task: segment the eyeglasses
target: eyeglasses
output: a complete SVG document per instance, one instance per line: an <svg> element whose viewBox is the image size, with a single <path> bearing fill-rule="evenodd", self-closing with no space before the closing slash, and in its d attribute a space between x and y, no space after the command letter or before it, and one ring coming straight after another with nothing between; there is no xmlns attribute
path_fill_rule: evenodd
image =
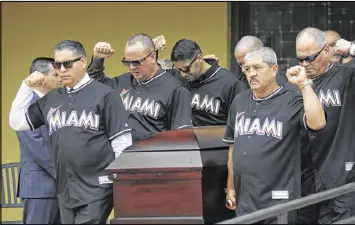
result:
<svg viewBox="0 0 355 225"><path fill-rule="evenodd" d="M75 59L62 62L52 62L53 67L56 69L61 69L61 67L63 64L64 68L71 68L73 67L73 63L82 59L83 58L82 56L80 57Z"/></svg>
<svg viewBox="0 0 355 225"><path fill-rule="evenodd" d="M137 67L142 65L140 64L147 59L153 52L156 52L154 51L153 51L143 58L139 60L135 60L129 61L131 60L126 60L124 57L121 61L124 66L128 67L132 64L133 67Z"/></svg>
<svg viewBox="0 0 355 225"><path fill-rule="evenodd" d="M197 59L200 54L197 54L188 66L184 67L187 69L184 70L180 68L173 68L175 69L179 72L188 73L191 71L191 67L192 65Z"/></svg>
<svg viewBox="0 0 355 225"><path fill-rule="evenodd" d="M308 62L309 63L314 61L323 50L326 46L325 44L322 49L318 52L310 56L304 57L300 58L302 57L296 57L296 60L301 63L304 61Z"/></svg>

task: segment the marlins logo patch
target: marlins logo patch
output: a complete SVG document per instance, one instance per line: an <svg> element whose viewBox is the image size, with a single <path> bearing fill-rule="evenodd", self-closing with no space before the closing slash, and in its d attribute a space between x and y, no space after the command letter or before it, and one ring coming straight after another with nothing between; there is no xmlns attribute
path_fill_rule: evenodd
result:
<svg viewBox="0 0 355 225"><path fill-rule="evenodd" d="M123 100L125 96L130 90L130 89L127 90L123 88L122 93L121 91L120 95L122 99Z"/></svg>

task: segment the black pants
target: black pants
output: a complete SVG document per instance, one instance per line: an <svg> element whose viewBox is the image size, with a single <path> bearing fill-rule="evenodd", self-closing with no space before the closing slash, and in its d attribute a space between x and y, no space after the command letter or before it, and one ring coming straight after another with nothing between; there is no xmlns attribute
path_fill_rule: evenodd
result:
<svg viewBox="0 0 355 225"><path fill-rule="evenodd" d="M297 215L297 224L318 224L319 210L319 203L311 205L302 208L298 210ZM301 197L305 197L312 194L316 193L315 177L314 172L312 169L305 169L302 171L301 180Z"/></svg>
<svg viewBox="0 0 355 225"><path fill-rule="evenodd" d="M23 223L26 224L60 224L60 219L58 202L57 198L23 198L24 205L23 214Z"/></svg>
<svg viewBox="0 0 355 225"><path fill-rule="evenodd" d="M73 209L65 207L63 204L59 203L60 210L61 220L63 224L105 224L112 210L113 206L113 195L111 194L104 198L90 204L74 208Z"/></svg>

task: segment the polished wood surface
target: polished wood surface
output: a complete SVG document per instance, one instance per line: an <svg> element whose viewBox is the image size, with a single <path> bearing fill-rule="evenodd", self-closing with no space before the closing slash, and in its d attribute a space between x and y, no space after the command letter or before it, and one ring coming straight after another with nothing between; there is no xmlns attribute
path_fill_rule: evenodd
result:
<svg viewBox="0 0 355 225"><path fill-rule="evenodd" d="M110 223L129 224L181 224L206 223L210 224L234 217L234 211L226 209L224 189L226 185L227 173L228 145L222 143L225 127L198 127L171 131L160 133L140 141L129 148L108 167L109 177L114 181L114 207L115 217Z"/></svg>

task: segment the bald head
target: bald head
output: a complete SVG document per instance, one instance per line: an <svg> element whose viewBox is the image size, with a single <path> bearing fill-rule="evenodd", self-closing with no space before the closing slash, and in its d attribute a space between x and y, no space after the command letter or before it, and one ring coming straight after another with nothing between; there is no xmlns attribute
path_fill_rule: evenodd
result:
<svg viewBox="0 0 355 225"><path fill-rule="evenodd" d="M155 50L155 46L153 41L152 41L151 37L146 34L142 33L137 33L129 38L126 45L126 49L128 47L136 46L141 48L146 52L151 52Z"/></svg>
<svg viewBox="0 0 355 225"><path fill-rule="evenodd" d="M328 59L330 51L326 41L325 35L323 31L317 28L312 27L308 27L299 32L296 38L296 53L300 66L304 67L306 71L307 77L313 77L318 76L324 73L329 63Z"/></svg>
<svg viewBox="0 0 355 225"><path fill-rule="evenodd" d="M300 31L296 38L296 45L300 43L312 43L317 45L317 47L321 48L327 43L325 35L325 33L321 30L317 28L312 27L308 27Z"/></svg>
<svg viewBox="0 0 355 225"><path fill-rule="evenodd" d="M237 44L235 48L235 53L241 51L248 51L248 52L256 48L263 47L263 45L262 41L258 38L254 36L245 36L240 39L240 40Z"/></svg>
<svg viewBox="0 0 355 225"><path fill-rule="evenodd" d="M331 30L328 30L324 31L326 38L327 42L330 43L331 41L335 41L335 42L340 39L341 39L341 37L339 33L335 31Z"/></svg>
<svg viewBox="0 0 355 225"><path fill-rule="evenodd" d="M250 35L242 37L236 45L234 53L235 58L237 62L242 69L243 73L244 71L243 66L244 62L244 58L246 54L254 49L256 49L262 47L263 47L263 45L262 41L258 38L254 36L248 36Z"/></svg>

